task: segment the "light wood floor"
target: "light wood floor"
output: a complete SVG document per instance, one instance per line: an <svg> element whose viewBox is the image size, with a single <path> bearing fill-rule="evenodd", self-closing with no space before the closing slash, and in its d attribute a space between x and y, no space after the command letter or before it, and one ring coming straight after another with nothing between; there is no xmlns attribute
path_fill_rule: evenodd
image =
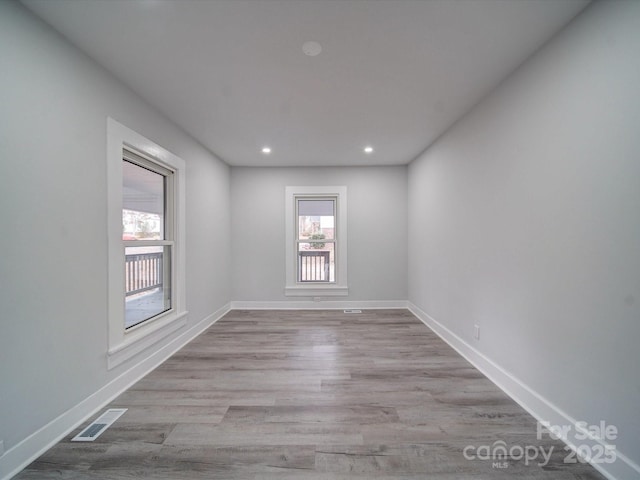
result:
<svg viewBox="0 0 640 480"><path fill-rule="evenodd" d="M222 479L273 480L364 479L567 479L604 479L589 464L564 464L564 445L547 438L536 440L536 421L413 316L403 309L348 314L332 311L233 311L112 403L111 407L125 407L130 410L94 443L70 443L71 434L21 473L17 479L162 479L179 480ZM544 467L513 458L494 460L508 468L494 468L492 460L466 460L463 453L465 447L491 446L501 440L508 446L554 448L551 462Z"/></svg>

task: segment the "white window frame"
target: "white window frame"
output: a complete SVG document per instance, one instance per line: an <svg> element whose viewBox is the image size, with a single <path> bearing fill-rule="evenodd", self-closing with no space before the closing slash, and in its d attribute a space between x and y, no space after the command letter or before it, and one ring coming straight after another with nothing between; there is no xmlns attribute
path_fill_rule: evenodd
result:
<svg viewBox="0 0 640 480"><path fill-rule="evenodd" d="M108 117L107 125L108 253L108 342L107 361L108 369L112 369L165 338L186 325L187 317L185 294L185 161L134 131ZM172 244L171 271L171 309L128 329L125 329L125 246L133 243L122 240L123 176L123 149L128 150L154 164L173 173L172 192L167 198L173 211L173 231L168 237ZM134 245L141 246L144 241L137 241Z"/></svg>
<svg viewBox="0 0 640 480"><path fill-rule="evenodd" d="M285 191L285 206L286 230L285 234L286 250L285 264L286 272L285 296L308 296L312 297L335 296L348 296L347 255L347 186L286 186ZM299 282L297 272L297 247L298 223L296 203L300 198L321 199L335 199L336 217L335 221L336 229L335 256L335 281L331 283Z"/></svg>

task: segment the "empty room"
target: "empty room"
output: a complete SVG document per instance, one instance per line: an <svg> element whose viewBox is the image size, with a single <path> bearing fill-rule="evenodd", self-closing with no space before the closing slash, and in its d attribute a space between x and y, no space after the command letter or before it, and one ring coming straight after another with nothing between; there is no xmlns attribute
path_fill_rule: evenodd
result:
<svg viewBox="0 0 640 480"><path fill-rule="evenodd" d="M491 479L631 480L640 478L640 0L0 0L0 306L0 479L315 480L363 479Z"/></svg>

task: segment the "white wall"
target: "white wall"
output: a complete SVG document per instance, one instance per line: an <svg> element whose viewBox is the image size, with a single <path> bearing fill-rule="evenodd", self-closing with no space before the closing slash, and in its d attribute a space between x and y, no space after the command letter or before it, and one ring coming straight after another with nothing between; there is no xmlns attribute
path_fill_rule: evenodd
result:
<svg viewBox="0 0 640 480"><path fill-rule="evenodd" d="M107 261L106 118L110 116L183 158L187 166L187 305L189 320L186 330L229 302L229 168L15 2L0 1L0 185L0 301L2 318L0 324L0 437L8 451L37 430L95 392L158 349L152 349L111 371L107 371ZM7 473L0 467L0 477Z"/></svg>
<svg viewBox="0 0 640 480"><path fill-rule="evenodd" d="M491 361L548 401L549 405L569 418L594 424L602 420L619 427L618 451L640 464L640 348L640 40L640 1L596 2L467 117L448 132L409 168L409 301ZM473 340L473 324L481 325L480 341Z"/></svg>
<svg viewBox="0 0 640 480"><path fill-rule="evenodd" d="M233 168L231 173L232 209L232 300L237 301L257 301L262 302L311 300L307 298L285 297L285 186L299 186L346 185L348 202L348 262L349 296L330 298L331 301L388 301L407 300L407 261L406 238L407 186L406 167L366 167L362 168Z"/></svg>

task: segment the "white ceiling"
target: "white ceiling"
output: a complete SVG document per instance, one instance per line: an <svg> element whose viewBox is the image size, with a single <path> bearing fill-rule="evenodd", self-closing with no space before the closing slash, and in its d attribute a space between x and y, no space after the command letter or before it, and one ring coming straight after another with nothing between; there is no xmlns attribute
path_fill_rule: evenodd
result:
<svg viewBox="0 0 640 480"><path fill-rule="evenodd" d="M26 5L227 163L251 166L353 165L391 165L409 163L473 105L584 8L589 0L131 0L22 0ZM319 42L323 51L316 57L305 56L301 46L309 40ZM370 144L376 149L372 155L363 154L363 147ZM266 144L274 150L268 156L259 152Z"/></svg>

